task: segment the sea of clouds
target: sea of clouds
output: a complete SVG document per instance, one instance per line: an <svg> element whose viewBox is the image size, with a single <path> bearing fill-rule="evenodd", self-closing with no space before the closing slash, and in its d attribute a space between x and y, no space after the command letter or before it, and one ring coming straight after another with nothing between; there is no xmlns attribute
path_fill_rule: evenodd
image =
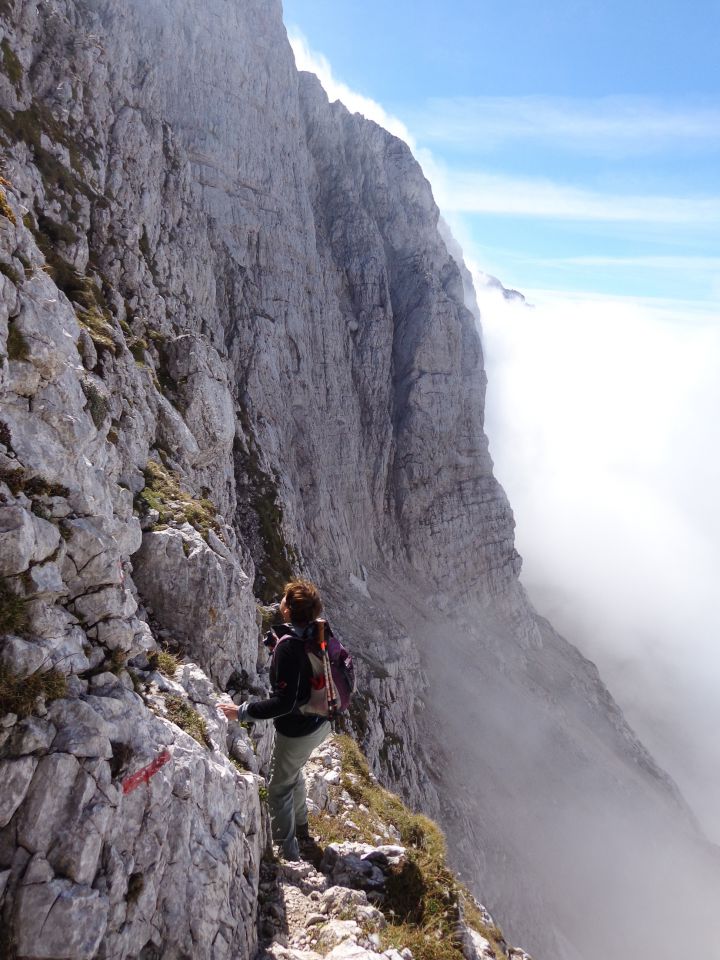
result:
<svg viewBox="0 0 720 960"><path fill-rule="evenodd" d="M690 305L534 291L527 296L533 306L507 300L474 269L488 376L487 427L497 476L506 489L515 514L518 548L524 559L522 579L539 611L599 666L606 683L643 740L678 783L712 841L720 842L720 652L720 453L718 431L720 404L720 315Z"/></svg>

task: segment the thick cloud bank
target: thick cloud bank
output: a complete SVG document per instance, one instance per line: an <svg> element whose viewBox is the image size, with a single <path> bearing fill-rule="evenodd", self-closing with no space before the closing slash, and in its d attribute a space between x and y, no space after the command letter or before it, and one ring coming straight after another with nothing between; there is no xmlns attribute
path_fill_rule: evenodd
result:
<svg viewBox="0 0 720 960"><path fill-rule="evenodd" d="M518 547L524 558L523 580L540 612L597 663L609 687L644 741L678 782L712 840L720 842L720 699L720 606L716 589L720 572L720 450L716 441L720 402L720 315L661 304L583 297L559 299L538 294L534 308L506 300L476 275L489 380L487 426L497 475L506 488L516 516Z"/></svg>

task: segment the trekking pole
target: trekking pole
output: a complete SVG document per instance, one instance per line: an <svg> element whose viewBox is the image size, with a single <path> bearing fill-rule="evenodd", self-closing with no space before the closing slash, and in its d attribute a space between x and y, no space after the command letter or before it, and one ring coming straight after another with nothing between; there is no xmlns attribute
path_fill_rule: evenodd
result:
<svg viewBox="0 0 720 960"><path fill-rule="evenodd" d="M332 675L327 647L327 642L325 638L325 621L319 620L317 625L318 627L318 638L323 661L328 705L328 716L333 732L336 732L337 702L337 697Z"/></svg>

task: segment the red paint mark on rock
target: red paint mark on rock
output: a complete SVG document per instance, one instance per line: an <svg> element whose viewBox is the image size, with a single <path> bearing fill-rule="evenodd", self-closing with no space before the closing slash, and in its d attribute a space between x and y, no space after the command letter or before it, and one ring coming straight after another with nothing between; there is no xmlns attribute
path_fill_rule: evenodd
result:
<svg viewBox="0 0 720 960"><path fill-rule="evenodd" d="M125 795L130 793L143 783L147 783L171 758L171 752L166 749L161 752L150 764L133 774L129 776L122 781L122 788Z"/></svg>

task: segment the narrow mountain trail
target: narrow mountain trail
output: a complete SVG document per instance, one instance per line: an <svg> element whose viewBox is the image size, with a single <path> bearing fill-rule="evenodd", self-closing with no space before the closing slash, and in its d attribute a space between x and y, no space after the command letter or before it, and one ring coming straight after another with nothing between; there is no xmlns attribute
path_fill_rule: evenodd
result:
<svg viewBox="0 0 720 960"><path fill-rule="evenodd" d="M400 842L401 834L397 824L385 823L370 806L353 798L346 788L362 778L344 768L342 747L338 738L333 738L314 752L305 769L312 832L318 838L304 845L303 860L296 862L267 858L261 868L258 927L260 944L257 960L429 960L454 957L467 960L531 960L522 950L508 948L488 913L465 892L464 897L470 901L463 917L452 912L458 892L452 887L445 891L448 908L439 924L430 917L427 924L403 925L402 910L421 909L428 880L421 876L414 852ZM486 937L471 926L470 913L490 936ZM348 839L326 840L331 836ZM376 785L378 795L385 793Z"/></svg>

